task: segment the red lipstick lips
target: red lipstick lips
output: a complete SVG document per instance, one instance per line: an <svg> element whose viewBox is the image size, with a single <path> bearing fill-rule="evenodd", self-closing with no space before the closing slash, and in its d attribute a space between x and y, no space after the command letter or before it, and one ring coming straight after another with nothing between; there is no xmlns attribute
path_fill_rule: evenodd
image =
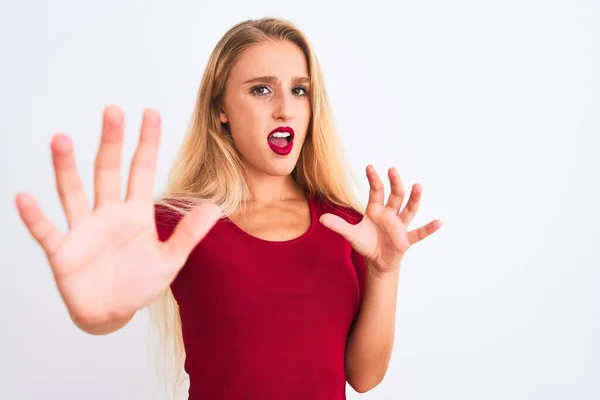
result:
<svg viewBox="0 0 600 400"><path fill-rule="evenodd" d="M270 132L267 138L268 144L272 151L279 155L286 155L290 153L293 147L294 131L291 127L281 126L276 128Z"/></svg>

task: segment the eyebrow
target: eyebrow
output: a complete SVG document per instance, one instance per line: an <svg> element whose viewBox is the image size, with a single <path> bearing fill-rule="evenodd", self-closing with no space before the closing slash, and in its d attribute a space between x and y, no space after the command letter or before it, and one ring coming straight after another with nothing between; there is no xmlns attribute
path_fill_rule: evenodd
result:
<svg viewBox="0 0 600 400"><path fill-rule="evenodd" d="M267 83L277 82L279 79L275 76L269 75L271 76L262 76L253 78L244 82L244 84L258 82L269 82ZM310 83L310 79L308 77L304 77L294 76L296 77L292 77L292 82L295 84L305 83L304 84Z"/></svg>

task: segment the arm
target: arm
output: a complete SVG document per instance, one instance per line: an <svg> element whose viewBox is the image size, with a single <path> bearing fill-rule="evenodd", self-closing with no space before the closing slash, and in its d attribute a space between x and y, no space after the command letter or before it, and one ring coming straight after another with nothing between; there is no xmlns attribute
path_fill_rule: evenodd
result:
<svg viewBox="0 0 600 400"><path fill-rule="evenodd" d="M358 318L349 337L346 352L346 370L347 380L353 389L360 393L367 392L379 384L385 376L391 356L394 341L397 292L399 276L399 268L385 275L379 274L367 264L365 276L365 283L364 298Z"/></svg>
<svg viewBox="0 0 600 400"><path fill-rule="evenodd" d="M319 220L327 227L343 236L351 245L354 251L366 258L365 285L363 302L351 333L349 334L346 351L346 371L348 383L359 392L366 392L381 382L387 370L394 338L395 310L400 264L409 248L437 231L442 225L442 220L434 220L412 231L408 227L419 209L422 190L422 185L414 184L406 206L402 209L405 193L404 186L395 168L388 169L391 187L391 193L385 205L383 183L372 166L368 166L366 171L370 186L369 201L365 212L360 222L353 224L337 215L330 213L323 214Z"/></svg>

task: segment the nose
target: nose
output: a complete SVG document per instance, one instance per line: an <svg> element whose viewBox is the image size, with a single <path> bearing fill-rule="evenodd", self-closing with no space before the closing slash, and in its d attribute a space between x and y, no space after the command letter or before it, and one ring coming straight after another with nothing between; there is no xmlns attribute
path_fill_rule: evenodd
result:
<svg viewBox="0 0 600 400"><path fill-rule="evenodd" d="M291 122L295 116L292 94L281 90L275 95L274 99L273 118L274 118L283 122Z"/></svg>

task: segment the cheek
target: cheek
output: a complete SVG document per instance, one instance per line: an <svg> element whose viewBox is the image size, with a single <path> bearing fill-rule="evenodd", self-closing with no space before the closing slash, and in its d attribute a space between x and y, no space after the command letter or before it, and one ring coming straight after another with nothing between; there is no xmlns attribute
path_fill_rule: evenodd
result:
<svg viewBox="0 0 600 400"><path fill-rule="evenodd" d="M312 111L310 105L310 103L306 104L304 104L298 111L298 116L302 123L303 128L302 132L303 132L302 140L305 140L307 132L310 122Z"/></svg>
<svg viewBox="0 0 600 400"><path fill-rule="evenodd" d="M309 101L306 101L305 104L302 105L301 113L304 119L308 121L311 115L312 109L311 111L311 106Z"/></svg>
<svg viewBox="0 0 600 400"><path fill-rule="evenodd" d="M257 140L266 138L267 132L269 125L268 121L269 113L266 109L256 102L248 101L241 101L236 104L235 112L230 121L232 135L237 144L242 145L248 143L256 143Z"/></svg>
<svg viewBox="0 0 600 400"><path fill-rule="evenodd" d="M231 119L232 129L243 129L247 126L249 122L253 121L255 113L253 106L250 102L242 98L237 98L230 103L231 115Z"/></svg>

